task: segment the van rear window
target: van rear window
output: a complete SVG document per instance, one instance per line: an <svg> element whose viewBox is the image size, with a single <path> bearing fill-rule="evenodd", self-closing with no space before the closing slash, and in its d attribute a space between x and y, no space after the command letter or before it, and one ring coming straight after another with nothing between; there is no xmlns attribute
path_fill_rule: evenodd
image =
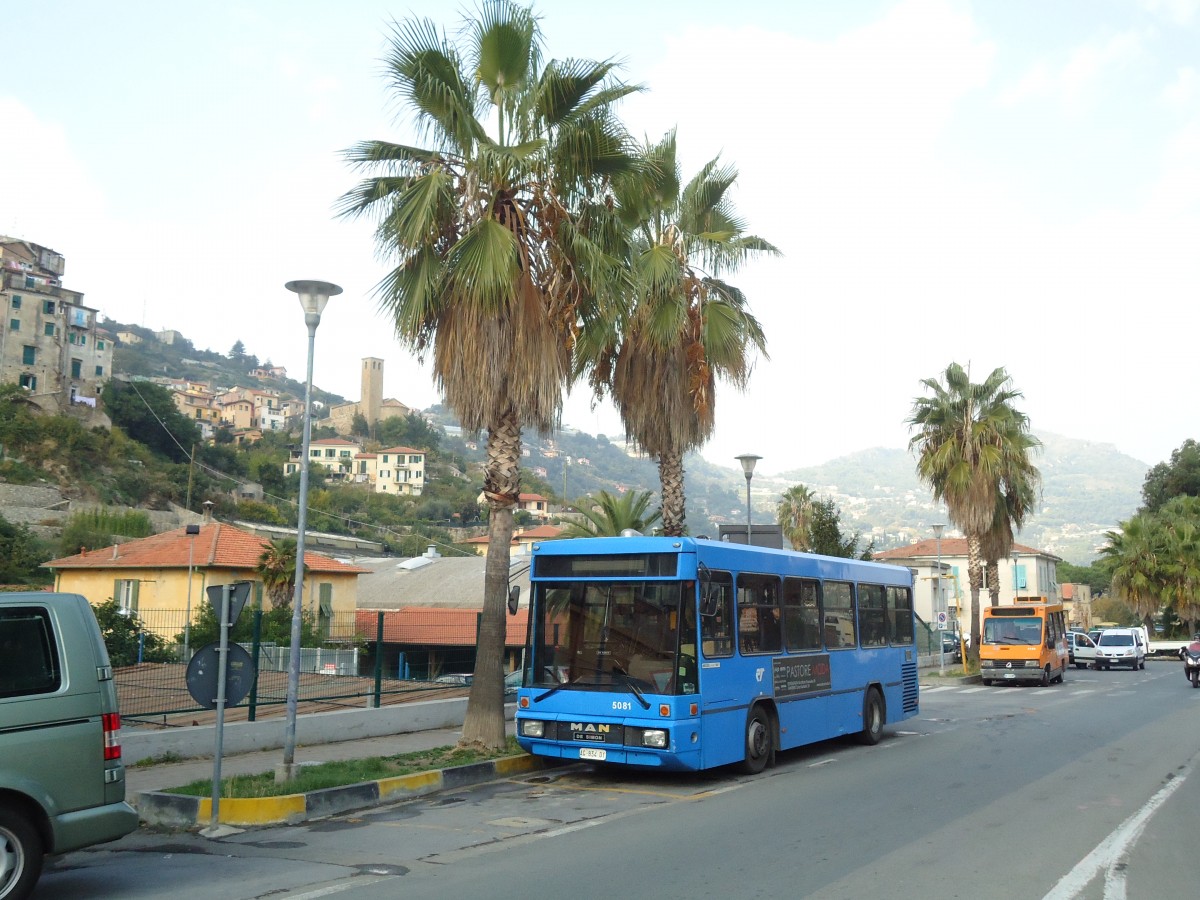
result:
<svg viewBox="0 0 1200 900"><path fill-rule="evenodd" d="M58 654L48 610L43 607L32 606L0 609L0 699L55 692L61 685L61 674L58 664Z"/></svg>

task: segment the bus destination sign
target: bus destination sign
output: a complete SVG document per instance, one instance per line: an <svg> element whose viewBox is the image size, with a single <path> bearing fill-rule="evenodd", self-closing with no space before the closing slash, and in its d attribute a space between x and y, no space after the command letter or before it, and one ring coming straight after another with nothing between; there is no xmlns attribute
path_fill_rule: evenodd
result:
<svg viewBox="0 0 1200 900"><path fill-rule="evenodd" d="M774 696L793 696L828 691L831 687L829 656L825 654L811 656L797 657L778 657L773 660Z"/></svg>

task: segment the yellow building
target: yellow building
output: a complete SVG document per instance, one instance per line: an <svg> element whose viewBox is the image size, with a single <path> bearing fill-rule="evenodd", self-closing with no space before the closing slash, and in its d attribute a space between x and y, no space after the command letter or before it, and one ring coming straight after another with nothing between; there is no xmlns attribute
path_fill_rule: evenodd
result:
<svg viewBox="0 0 1200 900"><path fill-rule="evenodd" d="M263 584L255 571L268 540L224 523L205 523L193 535L183 528L51 561L43 565L55 572L55 590L83 594L94 606L115 598L122 610L137 614L147 628L172 641L182 629L189 610L194 623L208 587L240 581L254 582L250 603L263 603ZM371 571L312 552L305 552L304 610L312 613L314 621L332 638L353 636L359 574Z"/></svg>

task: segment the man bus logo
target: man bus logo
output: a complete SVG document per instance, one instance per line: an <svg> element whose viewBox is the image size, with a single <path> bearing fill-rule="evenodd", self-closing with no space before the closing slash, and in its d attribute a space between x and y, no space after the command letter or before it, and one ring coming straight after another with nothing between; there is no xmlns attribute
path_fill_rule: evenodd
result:
<svg viewBox="0 0 1200 900"><path fill-rule="evenodd" d="M583 733L606 734L610 733L611 727L609 724L577 723L572 722L570 726L570 731L578 733Z"/></svg>

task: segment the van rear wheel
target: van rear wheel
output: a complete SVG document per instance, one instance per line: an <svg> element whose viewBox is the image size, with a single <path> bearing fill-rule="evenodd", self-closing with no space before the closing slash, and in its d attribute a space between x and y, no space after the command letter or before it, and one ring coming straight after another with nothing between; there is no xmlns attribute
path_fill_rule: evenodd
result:
<svg viewBox="0 0 1200 900"><path fill-rule="evenodd" d="M40 835L30 822L20 814L19 810L0 806L0 900L7 898L23 898L31 892L42 871L44 854L43 842Z"/></svg>

